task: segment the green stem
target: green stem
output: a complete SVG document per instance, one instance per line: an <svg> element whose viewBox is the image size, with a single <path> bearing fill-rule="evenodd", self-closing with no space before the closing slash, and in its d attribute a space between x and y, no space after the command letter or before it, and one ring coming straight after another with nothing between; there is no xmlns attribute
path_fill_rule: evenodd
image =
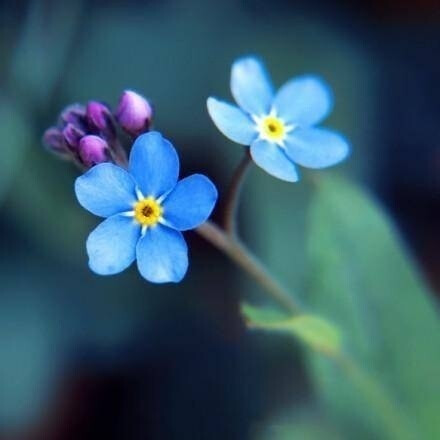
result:
<svg viewBox="0 0 440 440"><path fill-rule="evenodd" d="M391 439L408 440L412 438L406 419L400 413L380 383L357 363L345 354L318 351L334 362L344 373L346 377L365 399L374 410L381 420ZM208 221L196 229L200 235L224 253L264 288L277 303L293 315L301 313L301 309L282 286L272 277L261 263L235 237L231 236L213 223Z"/></svg>
<svg viewBox="0 0 440 440"><path fill-rule="evenodd" d="M249 148L246 147L243 158L236 169L232 177L226 196L226 200L224 214L224 228L227 233L233 237L236 233L236 223L238 202L245 177L251 163L251 157L249 152Z"/></svg>
<svg viewBox="0 0 440 440"><path fill-rule="evenodd" d="M280 283L274 279L256 257L251 254L237 238L228 234L223 230L211 222L208 221L197 228L197 232L204 238L228 256L262 286L271 296L279 304L293 314L299 313L299 307Z"/></svg>
<svg viewBox="0 0 440 440"><path fill-rule="evenodd" d="M288 292L267 270L257 258L241 243L236 234L235 219L240 191L251 160L248 150L235 171L227 196L226 208L224 220L225 230L208 221L195 229L201 236L225 254L265 289L268 294L281 306L293 315L301 313L301 309ZM347 378L375 411L378 418L382 420L383 424L391 439L408 440L412 439L406 418L402 415L379 381L374 378L352 359L343 353L330 353L323 353L334 362L346 376Z"/></svg>

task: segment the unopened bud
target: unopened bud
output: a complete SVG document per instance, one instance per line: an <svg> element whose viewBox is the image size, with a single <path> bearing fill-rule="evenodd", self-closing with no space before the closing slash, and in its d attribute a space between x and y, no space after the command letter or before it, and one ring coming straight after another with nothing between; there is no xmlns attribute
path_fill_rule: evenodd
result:
<svg viewBox="0 0 440 440"><path fill-rule="evenodd" d="M153 113L152 107L144 97L130 90L125 90L122 95L119 102L116 113L116 118L123 129L132 136L137 136L144 132L148 131L151 121Z"/></svg>
<svg viewBox="0 0 440 440"><path fill-rule="evenodd" d="M79 104L72 104L65 108L61 113L60 117L61 121L61 125L63 126L69 123L81 129L85 130L86 114L86 109L83 105Z"/></svg>
<svg viewBox="0 0 440 440"><path fill-rule="evenodd" d="M87 105L86 111L86 115L89 128L92 132L96 132L104 135L107 139L111 139L115 137L116 133L115 127L113 122L111 113L107 106L99 102L95 101L90 101Z"/></svg>
<svg viewBox="0 0 440 440"><path fill-rule="evenodd" d="M65 140L62 132L56 127L51 127L45 131L43 137L43 141L46 147L51 151L57 154L65 157L70 155L70 153Z"/></svg>
<svg viewBox="0 0 440 440"><path fill-rule="evenodd" d="M95 165L109 160L109 150L108 145L106 141L100 137L95 135L88 135L81 138L78 149L79 156L81 160L86 167L91 167Z"/></svg>
<svg viewBox="0 0 440 440"><path fill-rule="evenodd" d="M64 129L63 130L63 135L65 140L67 144L70 148L72 150L76 150L78 147L80 140L86 133L72 123L68 123Z"/></svg>

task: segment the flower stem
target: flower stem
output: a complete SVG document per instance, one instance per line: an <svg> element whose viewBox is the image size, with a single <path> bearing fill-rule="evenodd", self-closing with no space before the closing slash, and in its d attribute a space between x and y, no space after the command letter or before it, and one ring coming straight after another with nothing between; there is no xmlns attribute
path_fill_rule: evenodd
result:
<svg viewBox="0 0 440 440"><path fill-rule="evenodd" d="M199 234L229 257L265 289L278 304L294 315L300 312L300 308L281 284L269 274L269 273L256 257L233 235L227 233L212 222L207 221L196 229Z"/></svg>
<svg viewBox="0 0 440 440"><path fill-rule="evenodd" d="M347 380L355 387L377 414L381 420L390 438L395 438L408 440L412 439L410 427L380 382L361 367L354 359L343 353L323 353L333 361L346 376ZM224 253L263 287L277 303L293 315L301 313L301 309L282 286L273 278L259 261L234 237L228 234L218 226L209 221L201 225L196 230L200 235Z"/></svg>
<svg viewBox="0 0 440 440"><path fill-rule="evenodd" d="M237 236L236 231L235 219L239 197L242 185L251 160L248 150L246 150L245 155L239 164L234 174L227 194L227 198L223 229L209 220L197 228L196 232L226 255L257 282L279 305L292 315L302 314L301 308L295 301L284 287L271 275L260 261L243 245ZM404 440L412 438L410 428L405 418L395 405L393 400L379 381L363 369L361 365L345 353L323 353L333 361L346 376L348 381L355 387L377 414L390 437Z"/></svg>
<svg viewBox="0 0 440 440"><path fill-rule="evenodd" d="M111 150L113 158L116 164L120 166L125 169L129 168L128 167L128 161L127 154L120 142L116 139L111 145Z"/></svg>
<svg viewBox="0 0 440 440"><path fill-rule="evenodd" d="M236 233L236 224L237 210L239 198L245 177L251 163L251 157L249 152L249 148L245 148L243 157L232 177L226 196L226 201L224 215L224 228L227 234L234 237Z"/></svg>

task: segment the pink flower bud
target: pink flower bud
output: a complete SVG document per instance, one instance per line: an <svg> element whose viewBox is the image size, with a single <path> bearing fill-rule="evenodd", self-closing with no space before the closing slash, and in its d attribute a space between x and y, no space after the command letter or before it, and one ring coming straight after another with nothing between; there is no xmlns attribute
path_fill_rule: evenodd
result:
<svg viewBox="0 0 440 440"><path fill-rule="evenodd" d="M80 140L85 134L86 133L72 123L68 123L64 128L62 133L67 144L70 148L72 150L76 150L78 147Z"/></svg>
<svg viewBox="0 0 440 440"><path fill-rule="evenodd" d="M74 125L79 128L83 129L85 124L86 118L86 110L84 106L80 104L72 104L67 107L61 112L60 119L60 125L64 126L70 123Z"/></svg>
<svg viewBox="0 0 440 440"><path fill-rule="evenodd" d="M151 106L147 100L142 96L133 91L127 90L122 93L116 112L116 118L123 129L129 134L133 136L137 136L144 132L148 131L152 119L153 111Z"/></svg>
<svg viewBox="0 0 440 440"><path fill-rule="evenodd" d="M116 132L111 113L107 106L99 102L95 101L90 101L87 105L86 111L86 115L88 124L90 131L100 133L104 135L108 139L112 139L116 136Z"/></svg>
<svg viewBox="0 0 440 440"><path fill-rule="evenodd" d="M107 142L103 139L98 136L94 135L89 135L82 137L79 143L78 151L80 159L86 167L91 167L99 163L105 162L109 161L109 150Z"/></svg>
<svg viewBox="0 0 440 440"><path fill-rule="evenodd" d="M47 149L63 157L67 157L71 155L65 140L62 132L56 127L51 127L46 130L43 136L43 142Z"/></svg>

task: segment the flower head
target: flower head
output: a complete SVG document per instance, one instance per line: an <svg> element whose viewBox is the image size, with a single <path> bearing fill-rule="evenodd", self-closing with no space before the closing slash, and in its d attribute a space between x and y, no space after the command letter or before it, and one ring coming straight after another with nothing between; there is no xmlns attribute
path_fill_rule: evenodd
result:
<svg viewBox="0 0 440 440"><path fill-rule="evenodd" d="M53 152L61 157L68 159L70 157L71 153L66 143L62 132L56 127L51 127L44 132L43 138L43 142L45 146Z"/></svg>
<svg viewBox="0 0 440 440"><path fill-rule="evenodd" d="M109 107L100 101L89 101L86 105L78 104L69 105L60 114L57 125L46 130L43 136L43 141L47 148L59 156L72 161L82 169L91 167L101 162L110 162L124 164L127 158L118 135L116 122L131 135L136 136L148 131L152 120L153 110L146 99L132 91L125 91L122 95L115 115L113 115ZM86 141L82 142L85 137Z"/></svg>
<svg viewBox="0 0 440 440"><path fill-rule="evenodd" d="M72 152L76 151L79 145L80 139L86 135L86 134L81 128L69 122L63 129L62 132L65 141L68 146Z"/></svg>
<svg viewBox="0 0 440 440"><path fill-rule="evenodd" d="M61 112L57 126L51 127L47 129L43 136L43 140L46 146L54 153L67 159L70 159L82 167L88 168L98 163L112 161L112 153L115 148L116 138L116 130L110 110L104 104L94 101L89 101L86 106L79 104L73 104L67 107Z"/></svg>
<svg viewBox="0 0 440 440"><path fill-rule="evenodd" d="M111 113L108 107L104 104L100 102L96 101L91 101L87 103L86 111L86 115L89 132L101 135L105 140L111 141L116 135L116 130Z"/></svg>
<svg viewBox="0 0 440 440"><path fill-rule="evenodd" d="M149 102L142 96L135 92L130 90L125 90L121 96L119 102L116 112L116 118L123 129L129 134L133 136L137 136L142 133L148 130L151 123L153 111Z"/></svg>
<svg viewBox="0 0 440 440"><path fill-rule="evenodd" d="M237 143L250 146L250 153L255 163L270 174L283 180L293 182L299 179L295 164L310 168L324 168L340 162L347 156L349 149L347 141L339 134L330 130L316 127L330 112L332 105L332 97L328 86L316 76L303 76L291 79L275 93L269 76L262 62L254 57L246 57L237 60L232 66L231 75L231 92L237 103L238 107L211 97L207 101L208 112L219 130L227 137Z"/></svg>
<svg viewBox="0 0 440 440"><path fill-rule="evenodd" d="M60 115L59 120L59 125L64 126L69 123L70 123L84 131L86 130L86 109L84 105L77 103L75 103L70 105L63 109Z"/></svg>
<svg viewBox="0 0 440 440"><path fill-rule="evenodd" d="M150 132L137 137L129 157L129 171L110 163L98 164L76 180L75 190L79 203L92 213L105 219L88 237L86 246L89 258L89 266L96 274L107 275L118 273L127 268L136 258L139 271L144 278L154 283L179 282L185 274L188 266L187 246L181 232L195 228L207 220L213 209L217 199L217 191L213 183L203 175L195 174L178 181L179 161L176 151L172 145L157 132Z"/></svg>
<svg viewBox="0 0 440 440"><path fill-rule="evenodd" d="M78 153L81 160L84 165L89 168L97 164L108 161L109 153L109 149L108 145L106 141L100 137L95 135L86 135L80 139L78 149Z"/></svg>

